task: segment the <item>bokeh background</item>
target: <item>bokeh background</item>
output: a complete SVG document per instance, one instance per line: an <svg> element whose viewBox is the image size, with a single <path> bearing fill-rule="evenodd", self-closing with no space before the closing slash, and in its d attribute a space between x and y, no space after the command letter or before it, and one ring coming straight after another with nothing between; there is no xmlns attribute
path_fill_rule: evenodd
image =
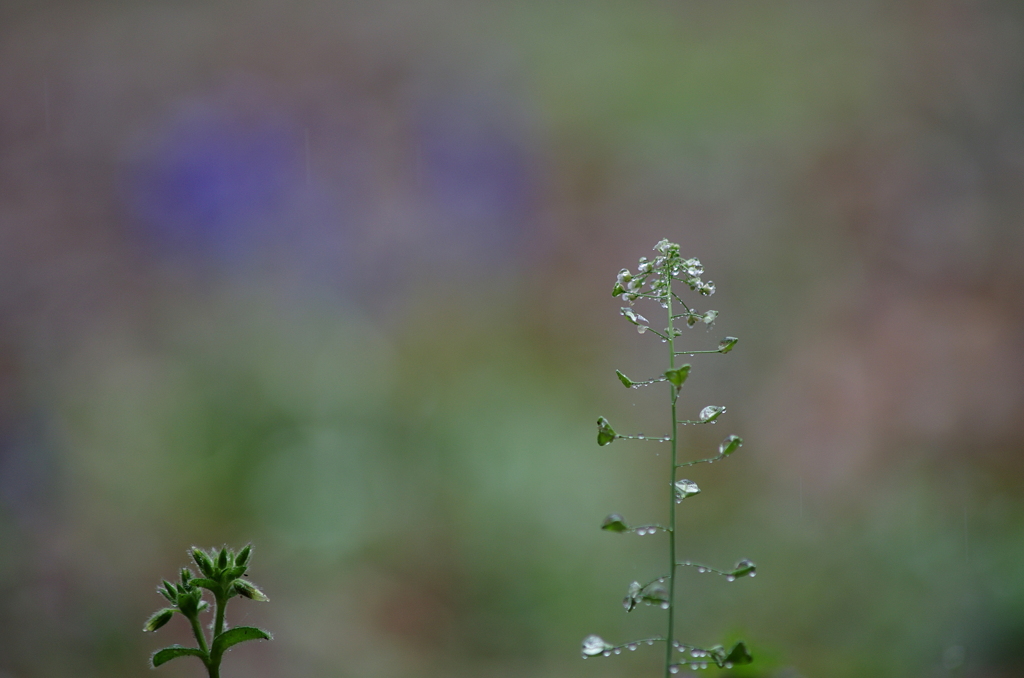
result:
<svg viewBox="0 0 1024 678"><path fill-rule="evenodd" d="M594 419L605 414L619 430L661 432L665 392L623 390L613 370L641 378L664 370L664 346L619 318L613 277L665 236L705 262L720 320L683 337L696 350L738 335L732 354L696 356L682 411L719 403L729 408L719 425L685 429L687 455L705 456L730 432L747 442L728 462L687 472L705 491L680 508L681 555L726 568L743 556L759 563L756 581L681 574L680 638L699 644L745 638L758 660L749 670L711 673L768 678L1024 676L1024 6L1014 1L537 1L2 1L0 5L0 677L14 678L145 676L151 651L189 638L179 620L151 636L140 625L163 602L153 589L185 563L189 545L256 544L252 575L272 601L233 603L228 620L272 629L275 641L241 646L227 657L223 676L603 678L659 674L660 650L580 661L579 641L591 632L619 642L662 630L660 610L622 611L627 583L661 574L664 538L608 535L597 528L613 510L636 522L663 518L664 448L636 442L596 447ZM200 675L199 663L184 658L158 670L166 678Z"/></svg>

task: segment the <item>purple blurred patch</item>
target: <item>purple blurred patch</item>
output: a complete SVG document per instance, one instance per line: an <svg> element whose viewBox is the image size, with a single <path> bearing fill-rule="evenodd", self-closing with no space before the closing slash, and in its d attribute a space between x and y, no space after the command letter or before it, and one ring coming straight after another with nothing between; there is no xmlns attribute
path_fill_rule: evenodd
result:
<svg viewBox="0 0 1024 678"><path fill-rule="evenodd" d="M478 104L455 101L429 107L421 113L418 128L420 138L422 179L429 196L457 237L468 240L478 248L499 250L507 253L507 247L521 244L525 229L537 204L536 164L529 149L529 136L511 116Z"/></svg>
<svg viewBox="0 0 1024 678"><path fill-rule="evenodd" d="M208 257L221 260L233 260L250 252L263 243L281 220L272 218L281 207L300 174L298 158L301 143L294 128L278 118L247 112L243 114L221 107L200 106L180 115L166 130L155 138L150 151L129 167L124 183L128 206L142 232L143 239L160 254Z"/></svg>

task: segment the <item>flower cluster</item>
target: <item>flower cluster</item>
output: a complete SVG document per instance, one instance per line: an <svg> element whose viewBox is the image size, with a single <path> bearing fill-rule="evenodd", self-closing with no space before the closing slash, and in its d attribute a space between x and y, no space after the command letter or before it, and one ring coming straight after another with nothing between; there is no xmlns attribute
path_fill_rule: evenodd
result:
<svg viewBox="0 0 1024 678"><path fill-rule="evenodd" d="M653 249L659 253L652 262L645 257L640 257L636 274L624 268L618 274L612 295L631 303L638 298L644 297L659 300L663 307L667 306L670 285L673 278L688 285L690 289L708 297L715 293L715 286L713 282L704 282L701 278L705 270L697 258L684 259L680 256L679 245L663 239ZM643 291L647 284L647 292Z"/></svg>

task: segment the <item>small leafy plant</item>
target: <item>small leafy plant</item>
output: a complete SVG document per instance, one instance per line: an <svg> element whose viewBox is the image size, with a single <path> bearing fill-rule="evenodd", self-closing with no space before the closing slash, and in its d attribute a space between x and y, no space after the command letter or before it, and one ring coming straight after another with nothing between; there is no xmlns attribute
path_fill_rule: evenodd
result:
<svg viewBox="0 0 1024 678"><path fill-rule="evenodd" d="M713 424L726 412L725 407L714 405L705 406L694 420L679 420L677 413L677 400L691 370L691 364L676 365L678 356L702 353L728 354L739 340L725 336L714 350L676 350L676 339L683 334L677 325L711 325L719 315L717 311L700 312L688 305L673 288L676 282L705 297L715 293L715 284L701 280L704 270L699 260L681 258L678 245L662 239L653 249L658 253L653 262L641 257L636 274L626 269L620 270L612 294L630 304L620 312L642 334L649 333L660 338L668 347L668 368L661 377L635 382L620 371L615 373L626 388L637 388L663 382L667 383L671 416L670 436L625 435L617 433L605 417L598 418L597 443L603 447L620 438L670 444L671 454L667 491L668 525L655 524L631 525L619 514L607 515L601 529L618 533L655 534L662 531L668 535L668 572L643 584L635 580L629 585L623 604L628 613L642 604L655 605L667 612L665 637L651 637L615 645L606 642L599 635L589 635L582 643L582 657L619 655L623 649L635 650L643 644L666 643L664 669L665 676L678 673L681 668L704 669L713 664L723 668L749 663L753 660L742 641L727 649L722 644L706 648L676 641L674 637L676 574L679 567L695 567L699 573L715 573L731 581L756 574L756 564L746 559L738 561L732 569L724 570L686 560L677 561L676 505L702 491L692 480L678 478L679 469L701 463L712 463L732 455L744 443L740 437L731 434L720 443L717 456L689 461L679 461L679 426ZM634 302L641 299L653 301L666 311L668 325L661 331L651 328L648 319L632 310Z"/></svg>
<svg viewBox="0 0 1024 678"><path fill-rule="evenodd" d="M244 626L226 628L225 613L228 601L235 596L241 596L252 600L264 602L269 600L259 588L244 578L252 549L251 545L247 545L236 554L228 548L212 549L207 553L197 547L191 549L190 554L201 575L197 577L188 567L182 568L178 585L164 580L157 590L172 604L153 614L144 625L143 631L152 632L162 627L177 613L182 614L189 622L198 644L195 648L174 645L159 650L152 655L151 662L154 668L178 657L197 656L207 669L209 678L219 678L219 670L223 654L234 645L249 640L271 640L271 635L262 629ZM214 618L211 625L212 634L209 643L199 621L199 615L209 609L209 605L204 599L203 588L214 597Z"/></svg>

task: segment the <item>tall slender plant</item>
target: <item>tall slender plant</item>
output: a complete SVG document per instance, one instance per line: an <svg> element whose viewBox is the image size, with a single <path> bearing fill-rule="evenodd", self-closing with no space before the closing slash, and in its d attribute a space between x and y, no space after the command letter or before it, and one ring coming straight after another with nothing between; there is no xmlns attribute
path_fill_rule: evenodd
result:
<svg viewBox="0 0 1024 678"><path fill-rule="evenodd" d="M727 649L721 644L706 648L677 641L674 637L676 575L679 567L694 567L700 573L716 573L731 581L756 574L755 563L742 559L730 570L719 569L687 560L677 561L676 507L683 500L700 492L700 488L691 480L678 478L680 469L702 463L712 463L729 456L743 444L742 438L731 434L720 443L717 456L688 461L679 461L679 426L714 424L725 411L725 407L714 405L705 406L694 420L679 420L676 405L691 368L689 363L676 365L680 356L701 353L729 353L739 340L725 336L714 350L677 350L676 340L682 333L678 326L712 325L719 313L715 310L700 312L686 303L673 288L678 283L705 297L715 293L715 283L702 281L703 268L699 260L681 258L678 244L662 240L653 249L658 253L652 262L642 256L635 274L626 269L620 270L612 294L629 303L620 313L642 333L658 336L668 349L668 368L662 376L642 381L633 381L620 371L615 372L625 388L637 388L663 382L667 384L671 417L670 436L620 435L603 416L598 419L597 443L603 447L620 438L670 444L671 453L667 487L668 525L655 524L631 525L619 514L608 515L601 527L606 531L641 535L665 532L668 536L667 560L668 572L644 584L634 580L629 586L623 604L628 613L641 603L658 606L667 612L666 636L645 638L613 646L597 635L586 636L582 644L582 657L607 656L658 642L665 642L664 674L666 678L684 667L703 669L712 664L725 668L752 662L752 658L742 641ZM632 310L636 300L650 300L666 311L668 325L661 331L651 328L649 320Z"/></svg>
<svg viewBox="0 0 1024 678"><path fill-rule="evenodd" d="M237 554L227 548L213 549L208 553L196 547L191 547L190 554L200 573L198 577L187 567L182 568L179 583L174 584L164 580L158 590L172 605L159 610L148 619L143 628L147 632L153 632L165 625L176 613L180 613L189 621L198 646L193 648L174 645L162 649L152 654L151 663L154 668L178 657L195 656L202 661L207 670L209 678L219 678L220 665L225 652L234 645L248 640L271 640L271 634L257 627L239 626L227 628L225 614L228 602L234 595L262 602L269 600L260 589L245 579L251 553L251 545L246 545ZM215 606L209 642L199 620L199 614L209 609L209 604L203 598L204 588L212 594Z"/></svg>

